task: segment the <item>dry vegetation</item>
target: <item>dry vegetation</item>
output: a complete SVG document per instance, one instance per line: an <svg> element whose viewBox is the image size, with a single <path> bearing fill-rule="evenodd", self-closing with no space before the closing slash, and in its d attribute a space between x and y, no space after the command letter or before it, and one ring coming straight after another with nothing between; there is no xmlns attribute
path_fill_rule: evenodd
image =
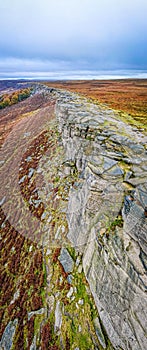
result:
<svg viewBox="0 0 147 350"><path fill-rule="evenodd" d="M37 316L33 316L28 320L28 312L40 309L45 306L44 296L44 292L46 284L46 274L42 251L37 245L17 232L10 224L2 209L1 210L1 259L0 263L1 269L1 318L0 337L6 326L10 320L18 319L18 325L14 343L15 350L19 349L30 349L37 322ZM49 86L61 88L80 93L83 95L105 104L115 109L125 111L131 114L135 120L140 121L146 125L147 118L147 80L128 80L126 81L78 81L50 83L45 83ZM0 123L1 143L4 141L14 126L28 113L50 104L53 108L56 101L49 101L47 96L39 94L28 98L28 99L12 105L0 110ZM55 140L53 145L48 138L47 132L42 132L38 138L32 139L29 148L22 158L21 169L18 177L21 178L29 171L28 167L36 168L39 161L48 148L54 153L56 146ZM67 312L71 311L69 303L65 295L69 288L64 272L58 260L60 249L56 249L53 254L52 259L53 267L54 271L53 278L55 288L62 292L62 302L64 302ZM58 343L53 331L53 325L48 318L46 323L42 323L40 344L42 350L48 349L55 350L59 349ZM35 190L35 181L30 184L27 176L25 182L19 186L23 197L28 203L31 195L33 199L37 200L38 196ZM75 282L79 277L81 282L80 287L77 281L78 298L85 298L85 311L93 305L90 297L87 297L84 287L87 281L82 282L83 274L80 278L75 271ZM29 206L30 211L40 220L43 210L43 203L36 209L33 205ZM70 350L70 332L71 326L67 329L65 349ZM59 191L61 187L56 178L51 199L50 200L54 201L54 192ZM75 323L73 333L76 340L78 319ZM30 156L32 157L28 166L26 158ZM63 281L58 280L61 275L63 277ZM91 311L86 314L91 315ZM67 320L70 326L70 320ZM28 343L25 342L27 337ZM54 229L54 221L52 224ZM93 308L92 312L95 313ZM85 318L85 315L81 317Z"/></svg>
<svg viewBox="0 0 147 350"><path fill-rule="evenodd" d="M31 93L31 89L27 88L26 89L22 89L9 93L5 93L1 95L0 96L0 109L2 109L8 106L10 106L17 103L22 101L28 97L29 97Z"/></svg>
<svg viewBox="0 0 147 350"><path fill-rule="evenodd" d="M0 110L0 144L1 144L15 125L23 118L26 113L32 112L42 107L46 107L48 104L48 98L40 94L36 94L23 101L19 102L21 103L14 104L5 108Z"/></svg>
<svg viewBox="0 0 147 350"><path fill-rule="evenodd" d="M1 233L2 237L1 246L1 317L0 338L9 320L19 319L19 325L17 331L15 346L15 349L23 349L24 337L24 331L27 331L30 342L31 343L33 335L32 331L33 323L31 326L32 318L29 322L27 312L43 307L41 292L45 282L45 275L43 269L43 262L42 253L33 243L31 246L29 241L23 237L10 225L3 212L1 210L1 220L2 228ZM17 292L17 298L13 295Z"/></svg>
<svg viewBox="0 0 147 350"><path fill-rule="evenodd" d="M106 80L68 81L50 82L46 84L49 86L61 88L80 93L80 94L104 104L116 110L120 110L126 112L132 116L138 126L147 127L147 79L128 79L126 80Z"/></svg>
<svg viewBox="0 0 147 350"><path fill-rule="evenodd" d="M33 339L36 319L34 315L28 320L28 312L36 311L44 306L44 302L43 298L44 292L44 288L46 284L46 274L43 260L42 249L30 240L24 237L11 225L1 207L0 212L0 223L1 227L0 234L1 237L0 244L1 255L0 260L0 282L1 286L0 297L0 317L1 321L0 328L0 339L9 321L12 321L18 318L18 324L15 336L13 347L16 350L25 349L29 350ZM46 96L37 94L19 103L17 103L0 110L0 122L1 144L4 142L10 132L25 115L41 107L48 105L52 106L56 102L52 101L50 102ZM39 138L32 141L28 155L33 154L32 166L36 167L36 152L39 157L41 151L41 156L46 149L47 138L43 132ZM34 189L27 187L28 183L27 182L25 196L21 187L22 194L28 201ZM42 338L44 343L45 332L43 327L42 334ZM40 219L41 212L37 212L36 215ZM28 343L26 345L26 338L28 339ZM43 349L47 349L47 347L40 347ZM28 169L22 169L25 171Z"/></svg>

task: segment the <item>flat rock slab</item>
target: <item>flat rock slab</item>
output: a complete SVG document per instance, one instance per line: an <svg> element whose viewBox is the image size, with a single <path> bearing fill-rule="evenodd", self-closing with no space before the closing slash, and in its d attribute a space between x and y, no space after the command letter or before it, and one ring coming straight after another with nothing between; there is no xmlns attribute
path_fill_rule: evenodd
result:
<svg viewBox="0 0 147 350"><path fill-rule="evenodd" d="M10 321L6 327L1 340L0 345L0 349L6 350L10 350L12 347L13 342L13 338L15 333L18 322L18 321L16 318L14 321Z"/></svg>
<svg viewBox="0 0 147 350"><path fill-rule="evenodd" d="M59 258L59 260L63 267L66 273L69 273L73 271L74 266L74 262L69 253L67 249L66 248L62 248L61 251Z"/></svg>

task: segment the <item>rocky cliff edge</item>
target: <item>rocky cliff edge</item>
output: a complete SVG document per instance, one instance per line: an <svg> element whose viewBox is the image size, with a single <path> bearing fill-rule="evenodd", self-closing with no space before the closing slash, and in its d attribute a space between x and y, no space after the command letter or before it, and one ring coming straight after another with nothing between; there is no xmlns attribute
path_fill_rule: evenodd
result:
<svg viewBox="0 0 147 350"><path fill-rule="evenodd" d="M56 113L65 153L65 165L68 172L75 170L78 174L78 180L70 191L67 212L69 230L68 238L74 247L83 254L83 268L97 307L102 322L115 349L146 350L146 316L147 310L146 287L147 278L146 273L146 263L147 243L146 239L147 229L147 158L146 143L147 139L142 132L126 124L120 120L118 114L111 110L107 110L102 106L92 104L85 99L76 95L62 92L62 96L57 100Z"/></svg>

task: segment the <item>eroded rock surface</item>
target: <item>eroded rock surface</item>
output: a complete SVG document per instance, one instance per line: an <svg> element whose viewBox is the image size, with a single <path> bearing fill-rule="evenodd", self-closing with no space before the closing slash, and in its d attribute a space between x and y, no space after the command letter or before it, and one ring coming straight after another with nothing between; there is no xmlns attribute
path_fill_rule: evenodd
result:
<svg viewBox="0 0 147 350"><path fill-rule="evenodd" d="M146 250L147 215L147 169L146 138L143 133L120 121L118 115L111 110L98 105L91 104L87 99L68 92L46 88L37 84L34 95L29 100L29 114L25 108L2 146L3 153L1 162L3 186L1 190L2 222L2 288L3 296L2 303L1 346L5 349L21 349L25 348L36 349L106 350L119 349L145 350L146 346L146 267L147 263Z"/></svg>
<svg viewBox="0 0 147 350"><path fill-rule="evenodd" d="M63 92L56 105L56 113L65 151L66 163L71 164L71 172L75 168L79 175L78 179L70 190L68 203L67 216L69 229L68 238L76 250L83 253L83 268L91 290L103 325L115 349L145 350L146 346L146 331L147 327L146 320L147 307L146 290L146 266L147 204L147 153L146 148L147 138L139 131L135 130L118 119L118 115L112 111L89 103L76 95Z"/></svg>

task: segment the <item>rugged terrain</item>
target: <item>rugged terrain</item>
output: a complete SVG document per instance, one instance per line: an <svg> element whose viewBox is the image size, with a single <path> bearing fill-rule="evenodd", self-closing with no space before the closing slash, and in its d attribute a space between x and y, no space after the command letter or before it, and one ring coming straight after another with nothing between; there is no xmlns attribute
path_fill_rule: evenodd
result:
<svg viewBox="0 0 147 350"><path fill-rule="evenodd" d="M47 83L45 84L58 88L65 89L70 91L79 93L86 97L92 99L90 100L96 104L101 103L115 110L119 113L119 117L124 121L128 121L129 124L136 126L147 129L147 79L126 79L124 80L99 80L67 81L63 81ZM122 112L126 112L124 117Z"/></svg>
<svg viewBox="0 0 147 350"><path fill-rule="evenodd" d="M105 106L91 101L77 94L36 84L32 96L26 100L0 111L2 132L1 163L1 223L1 264L2 268L1 331L1 349L48 349L52 350L65 349L81 350L86 349L121 349L144 350L146 346L146 314L147 310L146 291L146 262L147 204L147 138L144 130L133 127L120 118L120 114ZM128 120L128 113L123 113L124 119Z"/></svg>

